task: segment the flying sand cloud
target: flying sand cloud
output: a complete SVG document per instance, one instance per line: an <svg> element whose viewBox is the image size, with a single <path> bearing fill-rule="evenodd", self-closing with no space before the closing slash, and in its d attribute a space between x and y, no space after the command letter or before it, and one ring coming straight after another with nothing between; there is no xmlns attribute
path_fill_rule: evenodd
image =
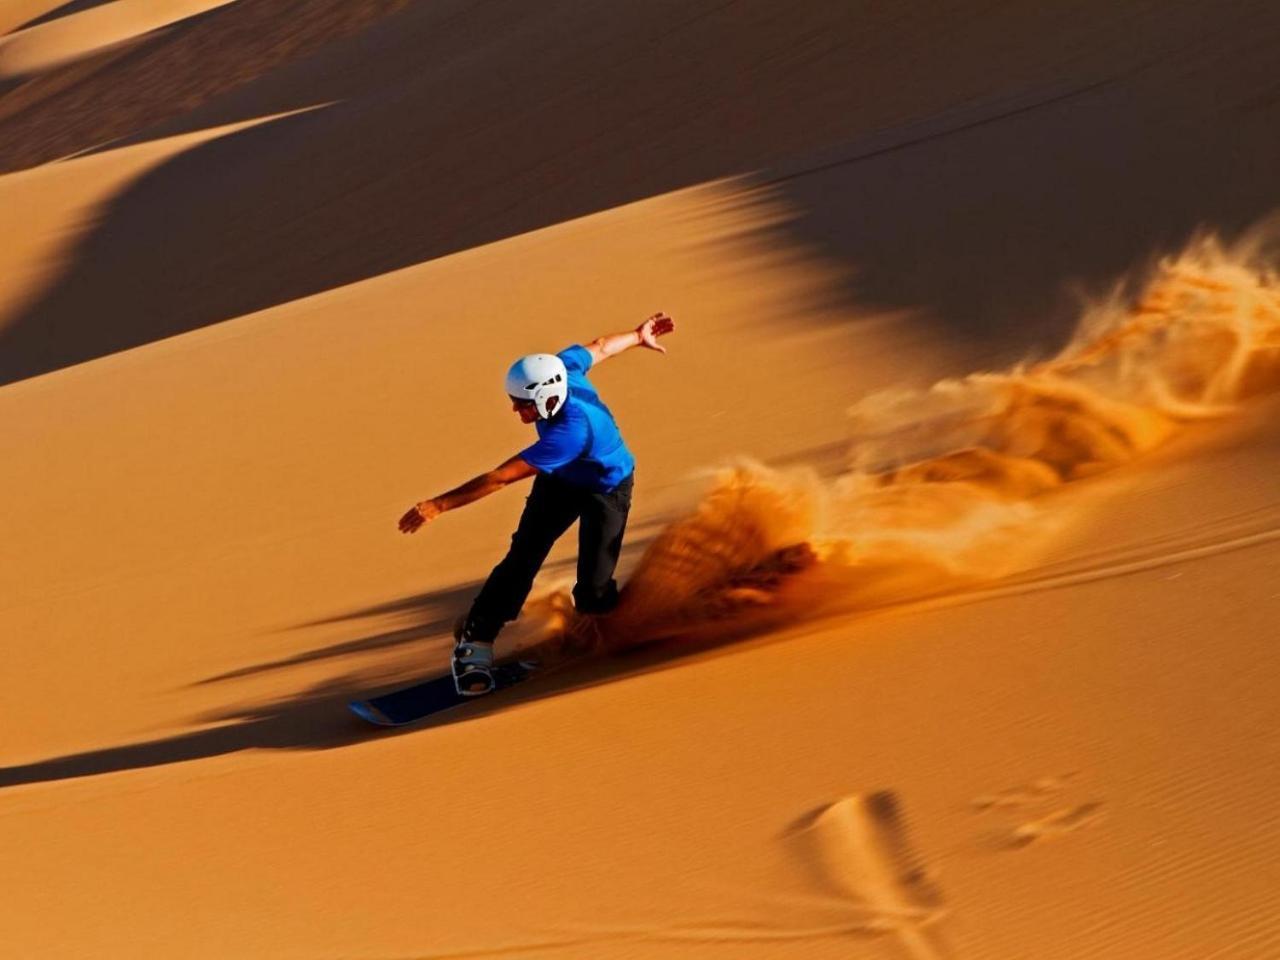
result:
<svg viewBox="0 0 1280 960"><path fill-rule="evenodd" d="M575 649L584 644L628 645L670 638L717 640L813 616L878 607L997 579L1024 567L1051 524L1035 501L1043 494L1131 462L1169 439L1187 422L1226 415L1239 402L1280 384L1280 288L1273 269L1277 225L1258 226L1232 245L1206 231L1175 256L1162 260L1132 298L1121 283L1109 297L1085 310L1072 341L1053 359L997 373L976 373L924 389L874 393L852 406L850 456L846 470L827 481L804 469L781 471L747 460L717 471L711 488L692 513L670 524L648 547L599 639L575 615L563 591L555 590L533 601L526 611Z"/></svg>

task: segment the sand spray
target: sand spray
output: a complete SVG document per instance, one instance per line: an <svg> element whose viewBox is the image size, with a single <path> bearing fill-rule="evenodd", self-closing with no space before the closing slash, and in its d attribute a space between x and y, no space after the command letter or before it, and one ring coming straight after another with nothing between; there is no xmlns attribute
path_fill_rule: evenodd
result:
<svg viewBox="0 0 1280 960"><path fill-rule="evenodd" d="M710 488L691 513L670 523L647 548L625 588L619 608L609 617L590 625L574 614L567 593L559 588L532 599L525 610L554 650L635 644L677 637L718 641L806 618L874 608L995 580L1023 568L1052 531L1053 520L1036 502L1043 494L1129 463L1163 443L1190 421L1227 415L1245 399L1280 386L1280 286L1274 269L1280 229L1274 223L1256 227L1230 246L1208 231L1195 237L1181 253L1161 260L1143 281L1117 284L1111 294L1085 309L1069 344L1050 360L941 381L926 390L887 390L858 401L849 411L850 443L846 467L833 478L803 468L778 470L745 459L714 471Z"/></svg>

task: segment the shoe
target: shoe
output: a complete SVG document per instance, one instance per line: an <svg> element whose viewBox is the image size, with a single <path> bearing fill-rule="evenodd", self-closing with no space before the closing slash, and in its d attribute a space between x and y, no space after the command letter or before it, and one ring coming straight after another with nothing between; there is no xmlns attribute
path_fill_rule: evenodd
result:
<svg viewBox="0 0 1280 960"><path fill-rule="evenodd" d="M494 641L477 640L475 624L469 621L462 621L455 628L454 634L456 643L452 654L451 669L457 691L460 696L477 696L492 692L495 682L492 674Z"/></svg>

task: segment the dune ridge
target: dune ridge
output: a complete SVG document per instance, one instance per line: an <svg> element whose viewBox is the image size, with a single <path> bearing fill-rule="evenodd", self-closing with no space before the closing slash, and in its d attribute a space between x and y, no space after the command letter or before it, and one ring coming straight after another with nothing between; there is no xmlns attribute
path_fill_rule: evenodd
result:
<svg viewBox="0 0 1280 960"><path fill-rule="evenodd" d="M232 0L117 0L36 25L0 38L0 77L5 79L24 76L55 68L109 47L136 39L156 30L236 1Z"/></svg>
<svg viewBox="0 0 1280 960"><path fill-rule="evenodd" d="M32 25L36 22L54 14L64 4L63 0L10 0L0 8L0 34L12 32Z"/></svg>

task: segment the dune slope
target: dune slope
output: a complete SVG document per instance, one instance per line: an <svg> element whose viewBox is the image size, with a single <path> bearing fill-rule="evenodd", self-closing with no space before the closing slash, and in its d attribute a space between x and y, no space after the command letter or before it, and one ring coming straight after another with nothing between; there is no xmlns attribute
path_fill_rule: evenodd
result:
<svg viewBox="0 0 1280 960"><path fill-rule="evenodd" d="M45 957L553 957L1272 958L1280 947L1274 900L1280 525L1280 310L1271 208L1280 142L1272 52L1280 21L1270 3L906 4L633 4L399 3L242 0L0 89L0 501L0 644L9 680L0 714L0 928L11 953ZM603 634L617 649L450 718L385 736L356 723L343 702L443 668L452 624L503 549L524 501L508 490L404 538L394 527L405 507L494 465L529 441L499 391L508 359L625 328L660 307L681 321L668 355L629 353L593 373L641 464L623 567L626 600ZM562 594L573 573L573 537L558 545L503 648L576 637ZM18 3L0 23L17 38L113 7Z"/></svg>

